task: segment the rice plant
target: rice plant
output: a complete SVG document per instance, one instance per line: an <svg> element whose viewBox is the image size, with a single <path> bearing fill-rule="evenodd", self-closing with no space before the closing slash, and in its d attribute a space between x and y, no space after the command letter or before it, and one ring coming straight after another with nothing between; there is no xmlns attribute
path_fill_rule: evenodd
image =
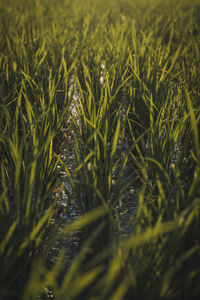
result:
<svg viewBox="0 0 200 300"><path fill-rule="evenodd" d="M200 235L199 220L200 206L199 197L200 159L199 130L200 115L199 104L200 96L199 53L200 37L199 18L200 6L199 1L126 0L76 1L61 0L27 1L21 0L16 2L3 0L0 4L0 205L0 299L119 299L198 299L200 295L199 283L200 277Z"/></svg>

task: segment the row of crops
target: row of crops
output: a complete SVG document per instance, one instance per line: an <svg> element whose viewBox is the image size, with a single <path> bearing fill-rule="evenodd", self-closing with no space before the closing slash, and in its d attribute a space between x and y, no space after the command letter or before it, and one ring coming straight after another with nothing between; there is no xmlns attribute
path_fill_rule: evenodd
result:
<svg viewBox="0 0 200 300"><path fill-rule="evenodd" d="M196 0L139 0L73 0L34 0L1 0L0 5L0 300L29 299L82 300L143 300L169 299L178 300L199 299L200 295L200 78L200 2ZM78 235L76 250L72 241Z"/></svg>

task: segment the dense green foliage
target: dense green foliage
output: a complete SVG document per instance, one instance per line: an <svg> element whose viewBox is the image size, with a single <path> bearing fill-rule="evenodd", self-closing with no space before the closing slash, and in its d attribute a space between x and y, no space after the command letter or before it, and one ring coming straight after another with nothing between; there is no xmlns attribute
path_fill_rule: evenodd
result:
<svg viewBox="0 0 200 300"><path fill-rule="evenodd" d="M200 2L196 0L76 0L72 1L66 0L1 0L0 5L0 252L0 299L49 299L47 289L54 299L106 299L118 300L127 299L167 299L180 300L199 299L200 291L200 121ZM54 264L49 267L49 250L56 241L61 241L78 230L82 232L82 240L79 251L68 268L62 268L66 263L65 249L61 250ZM76 220L59 228L60 220L59 210L65 210L61 206L60 193L65 190L66 212L73 206L77 215ZM126 208L137 206L133 215L128 215L127 235L121 235L121 223L117 208L119 204Z"/></svg>

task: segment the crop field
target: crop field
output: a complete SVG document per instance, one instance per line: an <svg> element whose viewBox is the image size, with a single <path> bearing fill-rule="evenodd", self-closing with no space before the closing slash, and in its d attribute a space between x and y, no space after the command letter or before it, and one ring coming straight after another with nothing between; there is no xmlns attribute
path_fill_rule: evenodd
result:
<svg viewBox="0 0 200 300"><path fill-rule="evenodd" d="M46 300L195 300L200 299L200 0L194 0L28 0L0 0L0 300Z"/></svg>

